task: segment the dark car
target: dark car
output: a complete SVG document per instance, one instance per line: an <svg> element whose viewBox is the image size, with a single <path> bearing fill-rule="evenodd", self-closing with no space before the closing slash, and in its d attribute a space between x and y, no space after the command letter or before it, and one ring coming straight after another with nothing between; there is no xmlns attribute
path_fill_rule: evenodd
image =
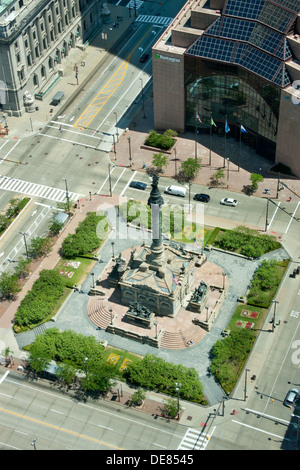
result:
<svg viewBox="0 0 300 470"><path fill-rule="evenodd" d="M146 183L136 181L132 181L130 184L131 189L132 188L144 190L146 189L147 185Z"/></svg>
<svg viewBox="0 0 300 470"><path fill-rule="evenodd" d="M208 203L210 200L210 196L206 194L195 194L194 198L193 198L194 200Z"/></svg>
<svg viewBox="0 0 300 470"><path fill-rule="evenodd" d="M141 61L139 62L146 62L148 60L149 56L149 54L147 53L146 53L142 54L142 55L139 60Z"/></svg>

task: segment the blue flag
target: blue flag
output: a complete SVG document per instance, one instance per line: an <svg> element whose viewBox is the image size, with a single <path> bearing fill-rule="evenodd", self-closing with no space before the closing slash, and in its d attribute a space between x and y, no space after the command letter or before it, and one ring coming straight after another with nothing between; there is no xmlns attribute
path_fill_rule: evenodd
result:
<svg viewBox="0 0 300 470"><path fill-rule="evenodd" d="M242 131L240 132L247 133L248 133L242 124L240 130Z"/></svg>
<svg viewBox="0 0 300 470"><path fill-rule="evenodd" d="M226 119L225 127L225 131L227 134L230 130L227 120Z"/></svg>

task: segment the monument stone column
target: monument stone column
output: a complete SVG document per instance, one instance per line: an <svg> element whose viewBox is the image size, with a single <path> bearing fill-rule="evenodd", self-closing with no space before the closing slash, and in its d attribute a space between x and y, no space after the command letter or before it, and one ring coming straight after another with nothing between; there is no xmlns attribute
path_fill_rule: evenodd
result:
<svg viewBox="0 0 300 470"><path fill-rule="evenodd" d="M151 255L149 260L149 264L162 265L164 261L164 248L162 239L161 220L161 206L165 203L162 197L158 187L158 183L159 177L154 173L152 180L152 189L148 200L148 204L151 209L152 238L151 251Z"/></svg>

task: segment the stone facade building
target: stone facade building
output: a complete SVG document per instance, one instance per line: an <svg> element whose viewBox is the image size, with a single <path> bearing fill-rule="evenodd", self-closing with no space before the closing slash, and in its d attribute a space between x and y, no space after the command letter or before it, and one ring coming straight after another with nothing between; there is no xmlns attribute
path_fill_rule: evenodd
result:
<svg viewBox="0 0 300 470"><path fill-rule="evenodd" d="M22 115L25 111L25 103L35 98L42 99L43 95L54 81L58 79L64 59L68 56L70 49L84 44L101 26L101 18L102 2L98 0L0 0L0 111L16 116Z"/></svg>

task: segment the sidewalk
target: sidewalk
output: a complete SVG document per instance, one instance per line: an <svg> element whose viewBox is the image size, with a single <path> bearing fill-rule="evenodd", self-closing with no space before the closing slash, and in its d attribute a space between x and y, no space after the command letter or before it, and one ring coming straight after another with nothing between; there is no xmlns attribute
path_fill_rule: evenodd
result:
<svg viewBox="0 0 300 470"><path fill-rule="evenodd" d="M228 164L224 169L224 138L214 134L212 139L211 165L209 165L209 153L210 139L209 135L197 135L197 157L201 159L202 166L198 176L192 183L207 187L202 189L209 194L211 182L210 178L219 168L223 168L225 173L224 186L218 187L224 191L224 197L229 196L228 192L241 193L244 186L251 184L250 177L253 172L261 173L264 179L254 196L276 198L278 178L278 174L270 174L270 169L274 163L260 156L251 148L242 143L241 150L240 170L238 172L238 163L239 143L233 138L227 137L226 146L226 157L230 159L228 172ZM128 137L130 137L132 164L131 170L145 173L144 162L147 167L151 167L154 152L159 154L159 150L143 148L148 131L154 129L153 102L152 96L148 96L144 106L144 111L141 109L131 123L128 130L123 132L116 147L116 154L111 150L110 157L113 163L122 166L129 166L129 148ZM174 178L175 168L179 170L181 162L190 157L195 157L195 135L192 131L178 135L176 145L176 162L175 158L175 149L171 153L165 153L168 157L168 164L163 173L162 177ZM300 179L280 175L280 179L294 191L300 194ZM298 198L285 188L277 194L280 201L286 201L291 195L293 200L298 202ZM266 187L270 190L270 195L263 194ZM227 176L229 185L227 190Z"/></svg>

